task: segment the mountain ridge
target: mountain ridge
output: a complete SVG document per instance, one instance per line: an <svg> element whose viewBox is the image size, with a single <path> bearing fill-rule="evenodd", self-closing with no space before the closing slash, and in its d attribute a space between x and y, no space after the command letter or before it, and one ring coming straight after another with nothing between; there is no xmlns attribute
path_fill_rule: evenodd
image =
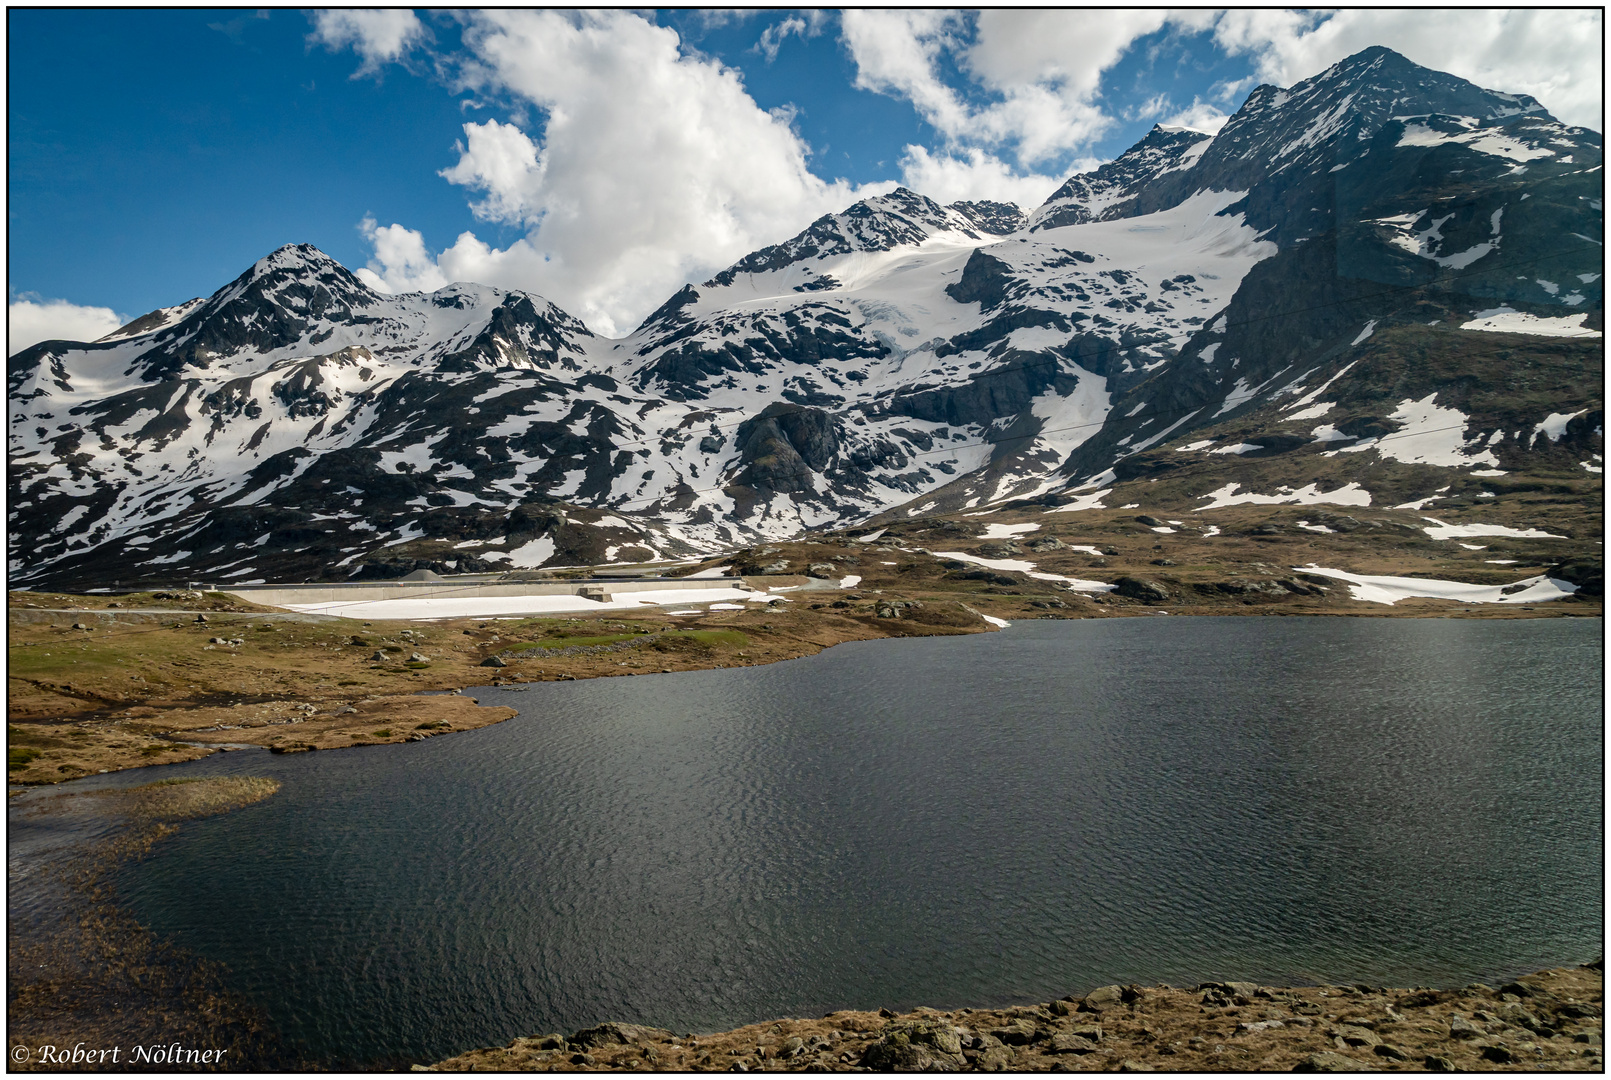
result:
<svg viewBox="0 0 1611 1080"><path fill-rule="evenodd" d="M1374 48L1287 90L1258 87L1217 136L1156 126L1118 160L1071 178L1029 215L997 203L940 203L904 189L860 202L677 292L624 339L604 339L539 295L458 282L433 293L379 294L309 244L280 247L210 296L146 314L95 343L41 342L10 357L12 574L45 585L182 574L229 577L382 575L420 556L447 571L680 557L888 516L962 512L1016 498L1076 499L1137 454L1178 440L1210 421L1266 409L1294 364L1340 380L1369 332L1407 320L1572 335L1598 334L1602 316L1598 134L1558 123L1533 99L1487 91Z"/></svg>

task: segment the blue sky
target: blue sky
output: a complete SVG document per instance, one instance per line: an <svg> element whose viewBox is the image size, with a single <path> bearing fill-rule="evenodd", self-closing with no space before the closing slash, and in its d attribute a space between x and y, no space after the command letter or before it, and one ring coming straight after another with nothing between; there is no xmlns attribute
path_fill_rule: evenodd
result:
<svg viewBox="0 0 1611 1080"><path fill-rule="evenodd" d="M1600 128L1599 12L1186 12L1141 11L609 12L438 13L64 10L8 11L11 349L28 336L98 337L124 318L213 291L282 243L312 242L382 289L431 289L458 278L542 293L605 333L623 333L673 291L856 200L903 183L942 201L996 197L1032 208L1069 174L1118 155L1160 120L1214 130L1259 80L1289 85L1370 44L1388 44L1415 60L1499 89L1532 93L1564 120Z"/></svg>

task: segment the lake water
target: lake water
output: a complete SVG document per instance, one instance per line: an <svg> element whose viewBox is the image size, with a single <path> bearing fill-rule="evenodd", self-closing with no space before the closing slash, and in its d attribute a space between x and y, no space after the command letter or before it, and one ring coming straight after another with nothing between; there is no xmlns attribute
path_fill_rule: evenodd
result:
<svg viewBox="0 0 1611 1080"><path fill-rule="evenodd" d="M1460 985L1598 957L1602 953L1602 629L1598 619L1523 621L1164 617L1020 623L999 634L847 644L811 658L765 667L542 684L523 692L475 690L482 703L510 703L522 716L501 725L412 745L281 757L244 752L115 780L243 772L280 778L279 795L232 815L191 823L123 877L124 896L142 922L231 967L235 985L265 1007L285 1034L328 1063L437 1059L469 1048L614 1019L700 1032L841 1008L988 1005L1044 1000L1111 982L1192 984L1204 980Z"/></svg>

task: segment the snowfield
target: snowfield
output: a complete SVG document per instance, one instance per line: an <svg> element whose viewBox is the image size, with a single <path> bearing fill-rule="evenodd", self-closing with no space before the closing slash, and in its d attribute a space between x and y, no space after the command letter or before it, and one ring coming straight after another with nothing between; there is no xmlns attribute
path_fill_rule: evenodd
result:
<svg viewBox="0 0 1611 1080"><path fill-rule="evenodd" d="M729 588L714 588L706 590L650 590L616 594L610 602L598 602L573 595L473 596L406 599L336 601L316 604L285 604L286 609L302 613L374 620L427 620L543 614L634 610L649 607L676 607L681 605L739 600L758 601L762 598L755 593Z"/></svg>
<svg viewBox="0 0 1611 1080"><path fill-rule="evenodd" d="M1011 571L1021 572L1034 579L1064 583L1070 590L1082 592L1110 592L1116 589L1115 585L1099 581L1081 579L1037 571L1035 562L1009 559L990 559L959 552L935 552L937 558L948 558L1006 572Z"/></svg>
<svg viewBox="0 0 1611 1080"><path fill-rule="evenodd" d="M1507 586L1483 586L1444 580L1362 575L1310 565L1292 569L1348 582L1354 599L1392 605L1401 600L1411 598L1447 599L1468 603L1527 604L1559 599L1577 592L1577 586L1563 580L1541 575L1524 579Z"/></svg>
<svg viewBox="0 0 1611 1080"><path fill-rule="evenodd" d="M1350 506L1371 506L1371 495L1356 482L1351 482L1330 492L1320 492L1318 482L1296 490L1281 488L1275 496L1250 493L1237 494L1242 485L1232 482L1201 497L1211 500L1205 505L1193 508L1195 512L1242 504L1265 505L1292 504L1308 505L1327 504Z"/></svg>
<svg viewBox="0 0 1611 1080"><path fill-rule="evenodd" d="M1604 336L1601 332L1585 328L1582 324L1587 316L1586 312L1560 317L1543 317L1505 307L1499 307L1476 313L1471 320L1461 324L1460 329L1491 332L1518 333L1542 336L1596 338Z"/></svg>
<svg viewBox="0 0 1611 1080"><path fill-rule="evenodd" d="M1496 536L1501 537L1566 539L1539 529L1528 529L1520 530L1505 526L1476 523L1452 525L1437 519L1428 517L1423 519L1433 523L1428 526L1421 526L1431 538L1439 540L1462 537Z"/></svg>

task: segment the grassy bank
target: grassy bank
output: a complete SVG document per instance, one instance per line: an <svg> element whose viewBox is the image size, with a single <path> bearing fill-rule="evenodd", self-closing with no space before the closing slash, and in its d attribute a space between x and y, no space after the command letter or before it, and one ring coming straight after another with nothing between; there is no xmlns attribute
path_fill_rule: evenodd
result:
<svg viewBox="0 0 1611 1080"><path fill-rule="evenodd" d="M1555 572L1596 583L1601 558L1586 526L1574 518L1571 537L1484 536L1471 543L1431 536L1419 511L1239 505L1181 519L1156 518L1130 509L1081 511L1076 527L1062 511L1030 505L992 513L988 525L969 515L893 523L873 543L832 536L754 547L707 562L790 590L759 594L745 609L679 617L653 610L525 619L452 619L431 623L327 618L262 608L222 593L147 593L114 597L25 593L9 594L8 776L14 784L43 784L106 771L189 760L238 745L309 751L412 741L500 722L514 712L480 707L466 697L417 695L478 685L646 674L765 664L812 654L844 641L991 631L995 620L1221 615L1524 618L1602 615L1599 585L1549 602L1488 604L1410 597L1390 606L1356 598L1348 583L1301 569L1307 566L1497 587Z"/></svg>

